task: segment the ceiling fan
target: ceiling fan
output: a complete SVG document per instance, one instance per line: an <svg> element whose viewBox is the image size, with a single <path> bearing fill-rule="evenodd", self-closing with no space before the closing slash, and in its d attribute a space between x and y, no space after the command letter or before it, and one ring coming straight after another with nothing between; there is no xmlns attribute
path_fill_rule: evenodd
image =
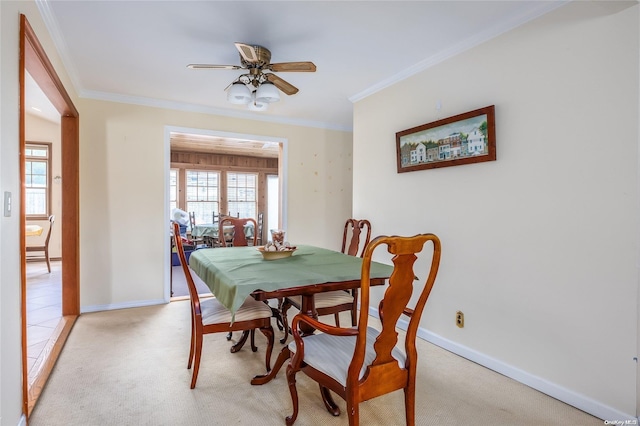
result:
<svg viewBox="0 0 640 426"><path fill-rule="evenodd" d="M239 52L241 65L190 64L186 67L193 69L245 69L249 72L241 75L226 88L228 101L235 104L249 104L250 109L260 111L265 110L268 104L279 100L279 94L276 88L288 95L292 95L298 92L297 88L272 72L316 72L316 65L312 62L295 62L271 63L271 53L266 47L236 42L235 46Z"/></svg>

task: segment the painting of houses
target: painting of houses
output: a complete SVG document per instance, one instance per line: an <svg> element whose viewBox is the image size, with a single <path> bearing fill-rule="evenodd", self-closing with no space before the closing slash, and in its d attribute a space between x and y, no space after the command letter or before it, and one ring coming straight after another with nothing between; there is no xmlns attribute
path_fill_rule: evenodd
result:
<svg viewBox="0 0 640 426"><path fill-rule="evenodd" d="M494 107L492 106L400 132L396 134L398 161L398 172L409 171L453 165L495 160Z"/></svg>

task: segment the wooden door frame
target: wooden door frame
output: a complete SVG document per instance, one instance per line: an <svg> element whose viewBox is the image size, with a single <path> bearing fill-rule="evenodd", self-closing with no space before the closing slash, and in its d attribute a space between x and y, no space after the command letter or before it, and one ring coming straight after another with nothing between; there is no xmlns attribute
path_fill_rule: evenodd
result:
<svg viewBox="0 0 640 426"><path fill-rule="evenodd" d="M21 190L20 205L20 238L21 254L22 358L23 392L23 411L28 418L74 323L80 312L79 284L80 280L79 249L79 114L64 87L25 15L20 14L20 68L19 73L20 95L20 121L19 125ZM24 158L25 150L25 74L27 70L61 116L62 214L61 220L62 238L62 319L54 333L52 346L48 348L48 355L38 371L37 377L29 383L27 363L26 298L25 213L25 197L24 190L25 168Z"/></svg>

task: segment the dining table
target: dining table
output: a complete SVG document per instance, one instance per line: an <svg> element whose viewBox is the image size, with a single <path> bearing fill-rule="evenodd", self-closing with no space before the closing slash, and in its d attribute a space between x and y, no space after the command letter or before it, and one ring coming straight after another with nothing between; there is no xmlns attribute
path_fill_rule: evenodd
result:
<svg viewBox="0 0 640 426"><path fill-rule="evenodd" d="M300 295L302 299L301 313L317 318L314 303L314 295L321 292L352 289L360 286L362 259L324 248L308 245L298 245L291 256L274 260L266 260L256 247L213 248L196 250L189 258L189 266L208 287L221 304L230 310L233 316L249 295L261 301ZM287 345L281 351L271 371L266 375L255 376L250 383L257 385L266 383L273 379L286 360L291 356ZM370 276L372 285L383 285L393 272L393 266L377 262L372 262ZM314 329L308 329L304 333L312 333Z"/></svg>

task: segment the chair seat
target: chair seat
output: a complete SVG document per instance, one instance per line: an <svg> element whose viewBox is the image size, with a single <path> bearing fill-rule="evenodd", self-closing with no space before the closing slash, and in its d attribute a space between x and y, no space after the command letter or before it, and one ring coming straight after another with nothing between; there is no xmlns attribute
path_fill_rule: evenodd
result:
<svg viewBox="0 0 640 426"><path fill-rule="evenodd" d="M346 386L347 372L354 355L356 336L336 336L324 333L320 333L303 337L304 345L304 363L305 363L338 381L342 386ZM374 345L376 339L380 332L372 327L367 327L366 349L363 367L360 372L359 378L362 378L368 365L372 363L376 356ZM406 357L404 351L396 346L392 351L392 356L397 360L400 367L404 369ZM289 350L295 354L296 348L295 341L291 341L288 346Z"/></svg>
<svg viewBox="0 0 640 426"><path fill-rule="evenodd" d="M201 300L202 321L204 325L226 323L231 323L232 319L231 312L215 298L209 298ZM272 314L271 308L265 303L257 301L251 297L247 297L244 303L235 313L235 322L240 322L253 320L263 318L271 318Z"/></svg>
<svg viewBox="0 0 640 426"><path fill-rule="evenodd" d="M336 291L324 292L318 293L314 295L314 302L316 310L345 304L353 304L353 296L348 292L341 290ZM288 299L298 306L298 307L302 305L302 296L290 296Z"/></svg>

